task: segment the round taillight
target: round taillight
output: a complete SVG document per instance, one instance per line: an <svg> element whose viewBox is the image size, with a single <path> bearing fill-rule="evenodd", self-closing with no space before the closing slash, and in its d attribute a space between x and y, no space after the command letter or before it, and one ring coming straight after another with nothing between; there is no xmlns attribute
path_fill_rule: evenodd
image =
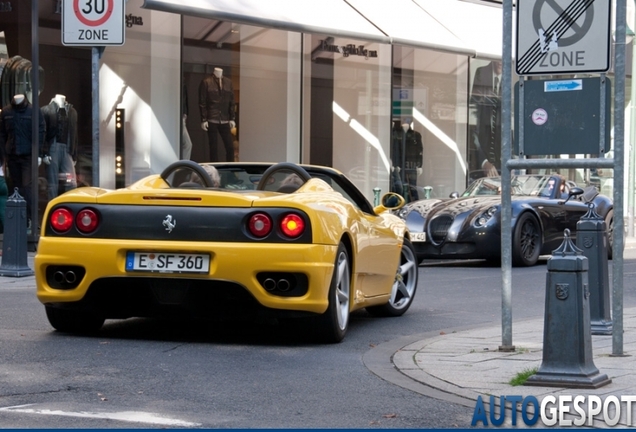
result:
<svg viewBox="0 0 636 432"><path fill-rule="evenodd" d="M59 208L54 210L50 217L50 223L52 227L55 231L63 233L69 231L73 224L73 216L70 210L63 208Z"/></svg>
<svg viewBox="0 0 636 432"><path fill-rule="evenodd" d="M305 223L303 219L298 214L290 213L283 217L281 221L281 229L284 234L289 237L294 238L300 236L304 231L305 227Z"/></svg>
<svg viewBox="0 0 636 432"><path fill-rule="evenodd" d="M253 235L260 238L267 236L271 232L272 226L272 221L270 217L266 214L262 213L256 213L250 217L248 224L249 231Z"/></svg>
<svg viewBox="0 0 636 432"><path fill-rule="evenodd" d="M75 222L78 230L86 234L93 232L97 227L99 221L96 212L90 209L83 209L76 215Z"/></svg>

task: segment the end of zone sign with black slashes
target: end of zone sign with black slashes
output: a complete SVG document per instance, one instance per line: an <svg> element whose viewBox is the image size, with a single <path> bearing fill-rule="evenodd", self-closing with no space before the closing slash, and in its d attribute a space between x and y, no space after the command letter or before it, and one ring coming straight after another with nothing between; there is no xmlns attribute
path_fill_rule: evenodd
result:
<svg viewBox="0 0 636 432"><path fill-rule="evenodd" d="M62 44L72 46L98 46L123 45L125 40L125 0L64 0L62 14Z"/></svg>
<svg viewBox="0 0 636 432"><path fill-rule="evenodd" d="M517 20L516 71L518 75L545 75L583 73L599 73L608 71L610 66L610 38L611 0L517 0Z"/></svg>

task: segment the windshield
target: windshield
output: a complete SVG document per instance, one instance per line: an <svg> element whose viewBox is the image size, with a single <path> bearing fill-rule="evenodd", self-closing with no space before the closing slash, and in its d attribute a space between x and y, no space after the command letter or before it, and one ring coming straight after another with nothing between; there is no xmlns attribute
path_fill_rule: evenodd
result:
<svg viewBox="0 0 636 432"><path fill-rule="evenodd" d="M554 189L558 180L554 176L538 175L521 175L511 177L511 195L516 196L529 196L552 197ZM472 183L462 195L462 197L493 195L497 195L501 194L501 177L488 177L479 179Z"/></svg>

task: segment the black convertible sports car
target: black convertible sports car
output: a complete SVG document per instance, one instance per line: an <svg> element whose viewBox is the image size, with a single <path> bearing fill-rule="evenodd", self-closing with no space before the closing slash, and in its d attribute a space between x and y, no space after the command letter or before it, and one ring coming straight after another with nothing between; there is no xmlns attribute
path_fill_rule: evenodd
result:
<svg viewBox="0 0 636 432"><path fill-rule="evenodd" d="M476 259L499 260L501 253L501 177L479 179L472 183L463 194L444 199L426 199L409 203L396 213L406 221L419 260L436 258L449 259ZM595 212L605 220L608 233L608 257L612 253L613 203L611 199L602 195L592 186L584 189L558 175L520 175L512 177L512 257L514 266L530 266L535 264L541 255L549 254L562 243L564 230L568 228L575 239L577 222L589 209L589 203L593 203Z"/></svg>

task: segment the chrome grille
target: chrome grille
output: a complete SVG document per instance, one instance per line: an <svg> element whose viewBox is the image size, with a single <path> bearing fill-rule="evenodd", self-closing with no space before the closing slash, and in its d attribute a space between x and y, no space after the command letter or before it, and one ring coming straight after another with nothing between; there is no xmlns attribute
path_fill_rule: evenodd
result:
<svg viewBox="0 0 636 432"><path fill-rule="evenodd" d="M438 244L444 241L453 221L452 217L448 215L441 215L431 220L429 227L430 233L430 237L433 242Z"/></svg>

